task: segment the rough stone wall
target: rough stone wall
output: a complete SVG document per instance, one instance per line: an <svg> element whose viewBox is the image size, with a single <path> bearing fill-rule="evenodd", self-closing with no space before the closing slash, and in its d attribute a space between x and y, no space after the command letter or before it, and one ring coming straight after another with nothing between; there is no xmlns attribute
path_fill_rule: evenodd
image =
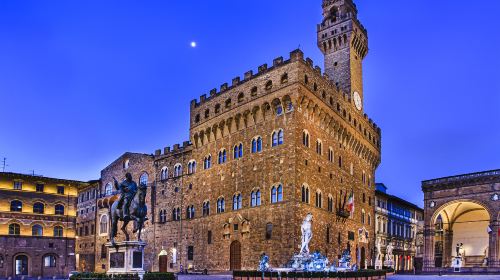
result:
<svg viewBox="0 0 500 280"><path fill-rule="evenodd" d="M50 278L54 276L59 277L66 277L70 271L74 270L76 266L75 261L74 250L75 240L71 238L28 237L24 236L0 236L0 252L3 254L5 263L0 271L0 277L14 277L14 261L17 255L26 255L28 258L28 269L29 277L37 278L38 276ZM43 262L43 258L48 255L52 255L56 256L56 267L44 267Z"/></svg>

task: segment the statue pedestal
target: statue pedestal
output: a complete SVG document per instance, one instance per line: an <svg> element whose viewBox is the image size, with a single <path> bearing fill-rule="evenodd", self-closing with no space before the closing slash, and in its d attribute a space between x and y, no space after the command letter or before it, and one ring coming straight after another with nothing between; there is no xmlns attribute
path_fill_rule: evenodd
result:
<svg viewBox="0 0 500 280"><path fill-rule="evenodd" d="M146 245L146 243L142 241L124 241L120 242L116 242L116 244L114 247L111 243L107 243L106 246L108 249L108 268L107 274L137 274L142 279L145 273L144 266L144 248Z"/></svg>
<svg viewBox="0 0 500 280"><path fill-rule="evenodd" d="M377 260L375 262L375 269L378 270L382 269L383 268L383 264L381 260L377 258Z"/></svg>
<svg viewBox="0 0 500 280"><path fill-rule="evenodd" d="M394 261L391 259L386 259L388 260L384 261L384 266L392 268L394 268Z"/></svg>
<svg viewBox="0 0 500 280"><path fill-rule="evenodd" d="M454 268L454 272L460 272L460 271L464 264L463 262L463 258L461 257L454 257L452 261L452 265L450 265Z"/></svg>

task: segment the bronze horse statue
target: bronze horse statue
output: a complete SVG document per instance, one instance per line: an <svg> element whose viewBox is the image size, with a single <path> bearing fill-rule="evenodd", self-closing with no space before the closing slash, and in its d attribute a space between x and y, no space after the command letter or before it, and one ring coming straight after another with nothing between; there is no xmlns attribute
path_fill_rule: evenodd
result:
<svg viewBox="0 0 500 280"><path fill-rule="evenodd" d="M145 201L146 196L147 192L147 185L142 184L137 187L137 192L134 197L131 201L129 207L130 219L125 218L123 209L119 209L119 200L114 201L110 208L111 225L110 238L111 242L115 247L115 238L117 235L118 226L118 222L121 221L122 223L121 230L125 235L126 241L130 241L130 237L127 230L127 226L131 220L134 224L133 233L137 233L137 240L141 242L141 230L143 229L145 221L147 221L147 207ZM123 208L127 206L125 203L122 207ZM134 184L136 183L132 181ZM124 195L122 192L122 196Z"/></svg>

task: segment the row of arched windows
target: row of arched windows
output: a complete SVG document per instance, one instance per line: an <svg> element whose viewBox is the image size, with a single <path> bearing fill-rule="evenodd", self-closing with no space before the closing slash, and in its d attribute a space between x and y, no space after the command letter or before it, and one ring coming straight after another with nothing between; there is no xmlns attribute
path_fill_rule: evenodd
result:
<svg viewBox="0 0 500 280"><path fill-rule="evenodd" d="M310 135L308 131L304 129L302 137L303 145L308 148L310 147ZM319 156L323 154L323 144L321 139L317 139L316 144L316 152ZM328 153L328 160L333 163L335 161L333 148L329 146ZM338 158L338 165L341 169L343 166L343 160L341 155L339 155ZM351 164L351 175L353 175L353 164Z"/></svg>
<svg viewBox="0 0 500 280"><path fill-rule="evenodd" d="M277 184L271 188L271 192L270 197L271 203L278 203L283 201L283 184ZM256 207L262 205L261 193L262 192L258 189L251 192L250 207ZM237 193L233 195L232 202L232 210L236 211L242 209L243 205L243 197L241 193ZM217 204L216 213L225 213L225 201L224 197L217 198ZM210 201L204 201L202 207L202 216L205 217L210 215ZM192 205L187 207L186 211L186 215L187 219L193 219L195 216L195 207ZM172 220L176 221L180 220L181 215L180 208L174 208L172 211ZM163 223L167 220L166 210L159 210L159 222Z"/></svg>
<svg viewBox="0 0 500 280"><path fill-rule="evenodd" d="M8 228L9 234L9 235L13 235L17 236L21 235L21 227L19 224L15 223L11 223ZM36 224L32 226L32 236L43 236L43 232L44 230L43 226L39 224ZM53 227L53 237L63 237L63 228L60 226L57 226Z"/></svg>
<svg viewBox="0 0 500 280"><path fill-rule="evenodd" d="M284 144L284 133L283 129L279 129L279 130L272 133L272 147L275 147ZM263 147L262 137L258 136L252 140L252 144L251 153L257 153L262 151ZM244 153L244 147L241 142L233 147L233 158L238 159L242 158ZM218 164L223 164L227 162L227 152L224 148L218 152ZM212 167L212 155L208 155L204 157L203 164L203 169L207 170ZM192 160L188 164L188 174L194 174L196 171L196 161ZM177 177L182 175L182 165L179 163L174 166L174 172L173 176ZM160 177L161 180L168 180L168 168L164 166L161 170ZM111 194L111 190L109 194Z"/></svg>
<svg viewBox="0 0 500 280"><path fill-rule="evenodd" d="M22 201L18 200L12 200L10 203L10 211L13 212L22 212L23 208L23 204ZM32 209L34 214L44 214L45 212L45 204L40 202L35 202ZM65 213L65 209L64 205L60 204L55 204L54 209L54 214L57 215L64 215Z"/></svg>
<svg viewBox="0 0 500 280"><path fill-rule="evenodd" d="M309 204L310 202L310 191L309 186L308 186L304 184L301 189L301 202ZM315 194L315 206L319 208L323 208L323 195L321 191L317 190ZM327 210L330 212L334 212L334 205L333 196L329 194L327 204Z"/></svg>

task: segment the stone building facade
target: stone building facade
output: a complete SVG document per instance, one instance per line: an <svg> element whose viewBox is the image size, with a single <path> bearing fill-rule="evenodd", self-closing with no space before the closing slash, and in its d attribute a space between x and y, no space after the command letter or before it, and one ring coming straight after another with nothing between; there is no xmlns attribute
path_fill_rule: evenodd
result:
<svg viewBox="0 0 500 280"><path fill-rule="evenodd" d="M381 129L363 112L362 61L367 53L367 32L357 19L357 8L351 0L333 1L324 0L322 5L324 18L318 26L318 45L325 56L325 73L299 50L291 52L289 58L277 57L270 67L266 64L259 66L257 72L247 71L243 78L237 77L191 103L189 141L156 151L152 155L126 153L101 172L101 196L98 200L96 251L96 271L106 271L105 245L108 240L109 227L105 223L109 205L116 197L112 192L112 177L122 180L129 171L135 180L147 182L150 190L147 200L150 216L143 236L147 243L145 258L146 269L156 271L177 271L181 269L214 270L256 269L261 253L269 254L271 266L284 266L300 248L301 240L300 224L308 212L313 214L313 238L310 245L312 250L319 250L331 260L336 260L349 243L352 249L352 258L363 267L372 264L374 233L375 170L380 163ZM347 199L352 193L355 211L347 212Z"/></svg>
<svg viewBox="0 0 500 280"><path fill-rule="evenodd" d="M14 173L0 172L0 278L6 277L60 277L67 276L69 272L75 270L75 229L77 198L77 193L79 189L88 187L88 183L76 181L27 175Z"/></svg>
<svg viewBox="0 0 500 280"><path fill-rule="evenodd" d="M418 234L422 232L421 228L423 219L423 209L411 203L400 198L387 193L387 187L383 184L377 182L376 187L375 228L377 241L381 243L382 261L384 260L387 253L387 247L390 243L393 247L394 262L394 269L397 271L410 271L422 269L419 253L422 249L422 242L417 242Z"/></svg>
<svg viewBox="0 0 500 280"><path fill-rule="evenodd" d="M464 267L460 270L468 272L500 272L500 245L499 241L500 227L500 170L489 171L460 175L424 181L422 183L422 189L424 193L425 211L425 223L424 236L425 240L424 265L424 271L431 272L451 270L452 259L459 254L464 258Z"/></svg>
<svg viewBox="0 0 500 280"><path fill-rule="evenodd" d="M96 247L95 249L97 210L97 199L99 194L100 182L98 181L91 181L88 185L83 188L79 189L78 196L76 226L76 248L78 248L78 254L76 254L76 260L77 270L80 271L91 272L95 270L95 259Z"/></svg>

